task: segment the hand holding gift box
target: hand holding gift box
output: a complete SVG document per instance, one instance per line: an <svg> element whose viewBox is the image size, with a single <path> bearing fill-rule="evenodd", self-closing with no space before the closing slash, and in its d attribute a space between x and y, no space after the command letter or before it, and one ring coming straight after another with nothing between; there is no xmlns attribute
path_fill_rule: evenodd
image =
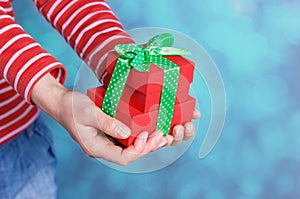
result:
<svg viewBox="0 0 300 199"><path fill-rule="evenodd" d="M115 47L115 52L110 53L108 57L108 63L106 70L107 74L104 79L104 86L88 90L88 95L95 103L99 107L107 114L119 120L128 126L132 132L131 136L127 139L117 140L127 147L132 144L136 136L143 131L152 132L156 130L162 130L166 136L175 125L191 121L195 105L195 99L188 95L190 84L193 79L194 63L179 55L188 54L189 50L175 48L171 47L174 41L172 34L165 33L157 36L150 40L146 46L140 46L129 44L122 44Z"/></svg>

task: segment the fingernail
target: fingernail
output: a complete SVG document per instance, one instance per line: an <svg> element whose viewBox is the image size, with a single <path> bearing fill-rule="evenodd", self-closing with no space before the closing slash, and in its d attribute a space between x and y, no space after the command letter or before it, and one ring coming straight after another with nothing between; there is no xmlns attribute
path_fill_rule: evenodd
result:
<svg viewBox="0 0 300 199"><path fill-rule="evenodd" d="M193 124L191 123L186 123L185 127L187 132L192 132L194 128Z"/></svg>
<svg viewBox="0 0 300 199"><path fill-rule="evenodd" d="M142 132L142 133L138 135L137 139L134 144L136 147L136 149L141 150L143 149L147 140L148 136L148 132Z"/></svg>
<svg viewBox="0 0 300 199"><path fill-rule="evenodd" d="M148 132L143 132L140 136L143 142L146 143L146 142L148 138L148 134L149 136Z"/></svg>
<svg viewBox="0 0 300 199"><path fill-rule="evenodd" d="M120 122L118 120L118 131L117 133L123 138L128 138L130 136L131 132L129 128Z"/></svg>
<svg viewBox="0 0 300 199"><path fill-rule="evenodd" d="M178 136L179 135L183 135L184 134L184 130L183 126L178 126L175 130L176 135Z"/></svg>

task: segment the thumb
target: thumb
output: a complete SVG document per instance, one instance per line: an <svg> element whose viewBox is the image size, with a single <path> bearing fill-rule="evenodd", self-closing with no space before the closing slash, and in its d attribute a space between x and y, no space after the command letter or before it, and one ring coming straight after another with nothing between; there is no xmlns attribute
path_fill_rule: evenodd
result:
<svg viewBox="0 0 300 199"><path fill-rule="evenodd" d="M131 133L130 129L124 124L118 120L109 116L106 114L100 109L99 108L96 112L96 116L97 120L95 126L97 128L107 134L115 138L125 139L129 137Z"/></svg>

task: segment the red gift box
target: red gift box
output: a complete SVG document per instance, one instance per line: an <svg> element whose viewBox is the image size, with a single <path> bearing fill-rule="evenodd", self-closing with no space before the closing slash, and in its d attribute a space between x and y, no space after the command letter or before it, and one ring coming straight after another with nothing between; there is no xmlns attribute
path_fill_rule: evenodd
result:
<svg viewBox="0 0 300 199"><path fill-rule="evenodd" d="M134 141L137 135L143 131L146 131L150 133L155 132L158 115L159 104L157 104L151 108L150 112L143 112L139 110L134 106L126 102L121 99L119 102L117 109L116 118L128 126L131 130L131 136L127 139L116 139L121 143L126 146L131 145ZM181 124L192 121L192 114L195 107L195 99L187 95L187 100L175 103L174 112L170 130L169 134L173 127L178 124ZM105 87L99 87L93 88L88 90L88 95L93 102L101 109L104 96L106 91Z"/></svg>
<svg viewBox="0 0 300 199"><path fill-rule="evenodd" d="M156 64L150 63L150 72L140 72L136 70L132 69L129 74L123 93L121 100L128 102L132 106L141 111L142 112L149 112L152 107L160 103L160 99L162 88L164 75L164 71L160 67L155 65ZM190 85L193 80L194 64L193 62L181 56L163 56L178 65L180 68L180 73L178 82L178 86L176 95L176 99L177 103L187 100L189 91ZM108 56L107 61L107 65L106 70L107 74L103 78L103 82L105 87L109 86L108 85L118 58L120 56L115 52L111 52Z"/></svg>

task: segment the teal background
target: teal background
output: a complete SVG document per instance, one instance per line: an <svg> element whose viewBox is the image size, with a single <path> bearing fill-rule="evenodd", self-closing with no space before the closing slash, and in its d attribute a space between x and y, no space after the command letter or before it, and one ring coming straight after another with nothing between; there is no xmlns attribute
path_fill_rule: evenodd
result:
<svg viewBox="0 0 300 199"><path fill-rule="evenodd" d="M209 156L202 160L198 158L198 152L210 119L210 100L204 83L199 76L195 81L201 83L202 94L198 100L202 114L195 140L185 154L173 164L161 170L145 174L128 174L111 169L85 156L79 147L75 144L64 130L52 120L45 116L48 124L53 130L57 147L59 196L64 199L99 198L161 198L246 199L263 198L294 199L300 197L300 127L299 96L300 26L300 1L258 0L189 0L185 1L159 0L145 1L131 0L125 1L109 0L110 5L120 19L126 29L154 26L173 29L192 37L206 49L218 66L224 81L227 94L227 116L223 133L218 143ZM71 88L81 62L64 41L37 12L30 0L15 0L14 4L17 20L31 35L68 68L67 87Z"/></svg>

